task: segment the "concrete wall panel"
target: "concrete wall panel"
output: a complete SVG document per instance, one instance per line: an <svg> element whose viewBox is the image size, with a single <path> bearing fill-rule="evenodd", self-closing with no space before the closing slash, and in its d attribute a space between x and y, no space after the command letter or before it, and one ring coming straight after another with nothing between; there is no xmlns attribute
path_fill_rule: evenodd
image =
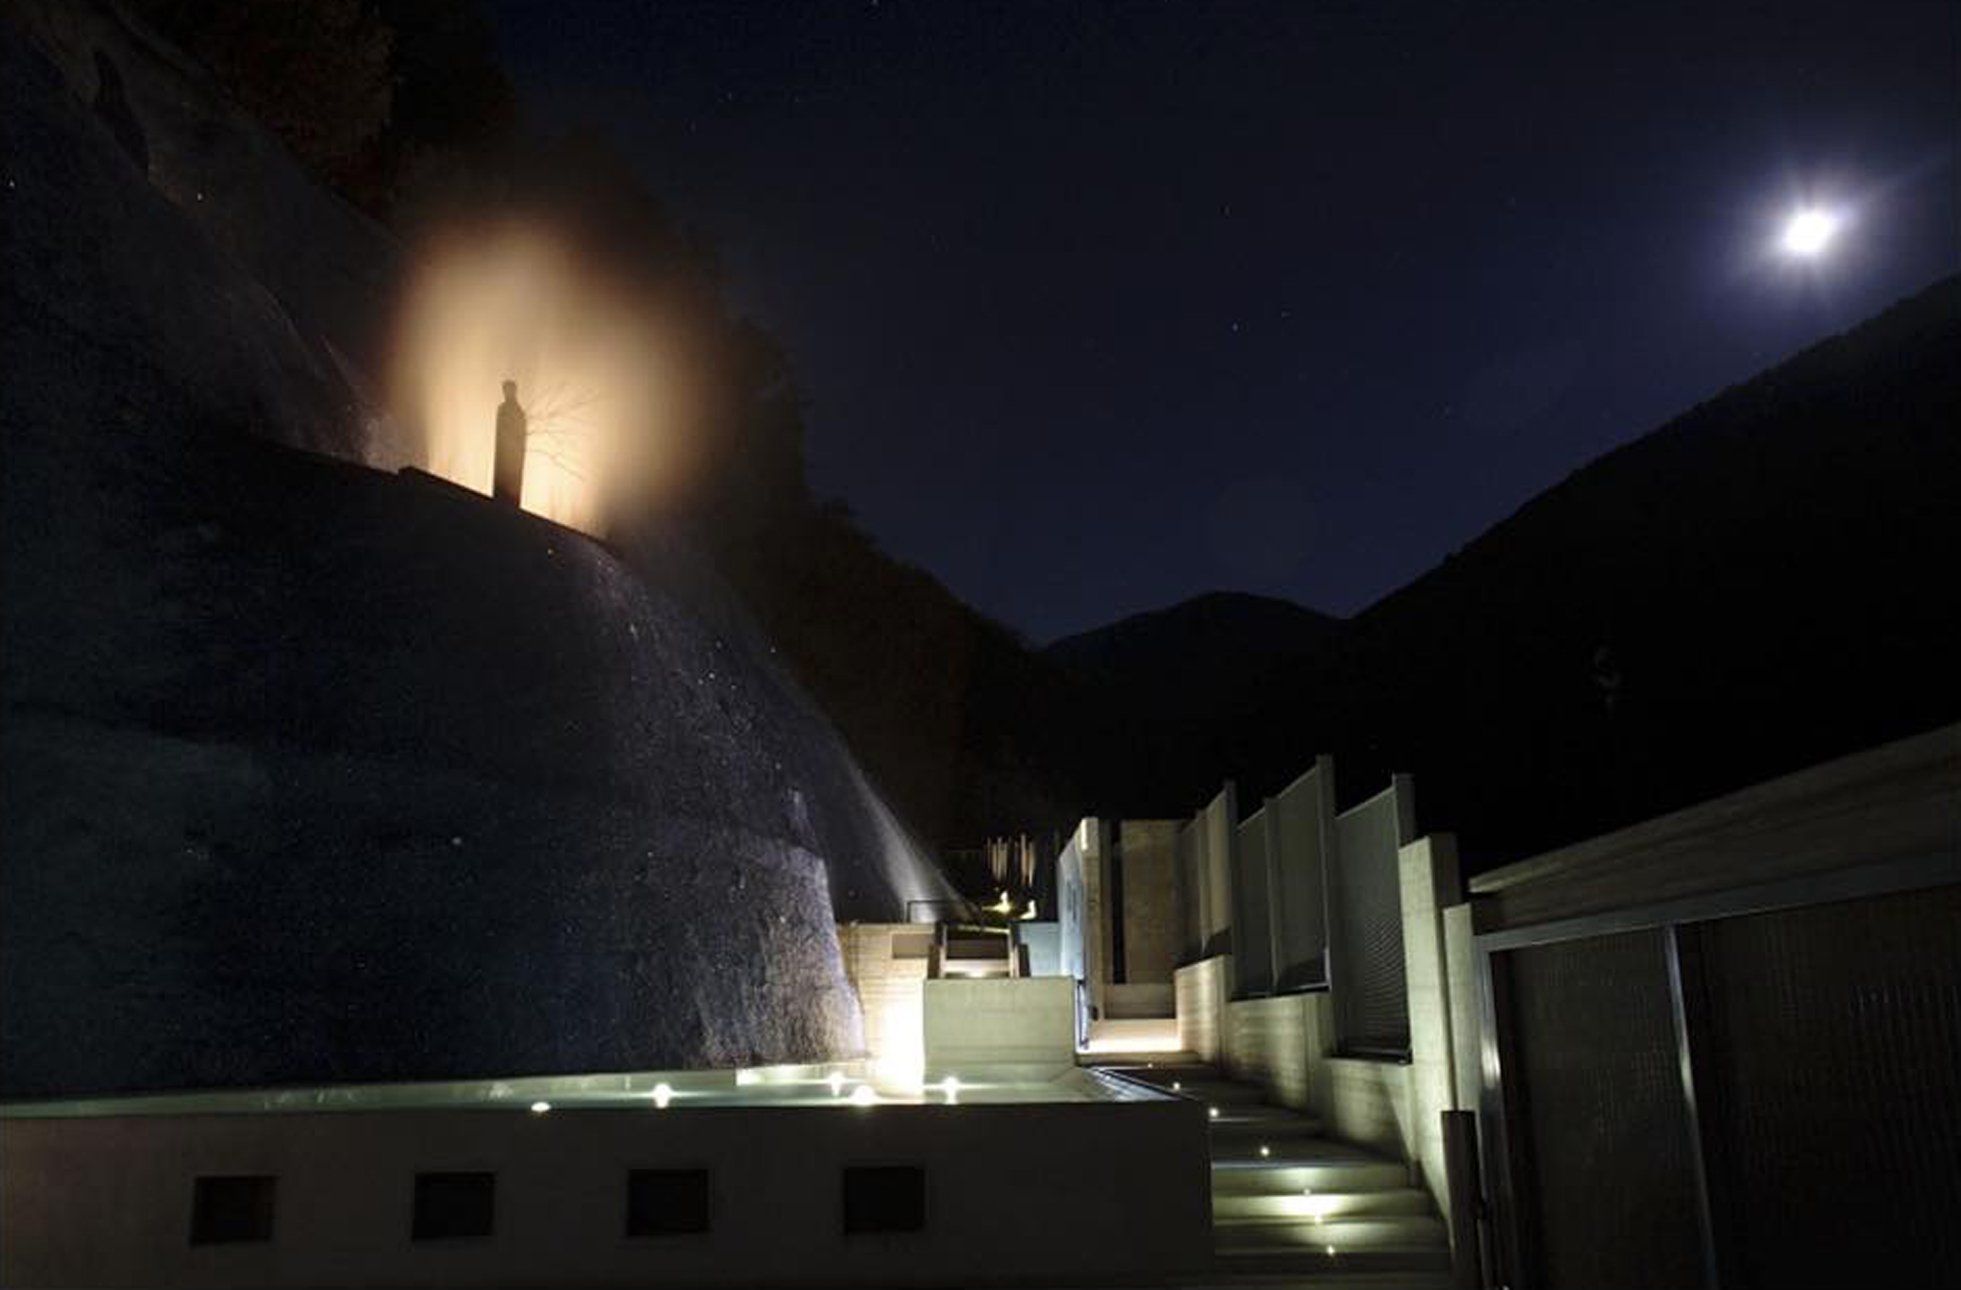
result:
<svg viewBox="0 0 1961 1290"><path fill-rule="evenodd" d="M1410 1065L1403 1063L1365 1059L1331 1057L1325 1062L1326 1090L1322 1104L1317 1107L1332 1136L1372 1147L1406 1161L1413 1157L1414 1119Z"/></svg>
<svg viewBox="0 0 1961 1290"><path fill-rule="evenodd" d="M1324 1094L1325 1075L1322 1069L1329 1044L1326 994L1317 992L1230 1002L1225 1009L1225 1064L1235 1078L1260 1083L1276 1103L1303 1111L1314 1110Z"/></svg>
<svg viewBox="0 0 1961 1290"><path fill-rule="evenodd" d="M1178 1041L1181 1049L1197 1054L1207 1061L1220 1061L1223 1052L1224 1014L1231 974L1231 959L1228 955L1212 957L1178 969L1175 975L1175 993Z"/></svg>
<svg viewBox="0 0 1961 1290"><path fill-rule="evenodd" d="M909 1285L1131 1278L1198 1269L1210 1258L1206 1123L1197 1104L1169 1099L1151 1102L612 1110L375 1112L6 1120L0 1170L0 1281L7 1285L121 1287L504 1285ZM192 1247L187 1237L195 1176L259 1173L278 1177L272 1241ZM847 1236L842 1230L841 1169L857 1164L913 1164L925 1169L926 1224L919 1232ZM694 1235L631 1239L624 1235L626 1173L641 1167L709 1170L711 1231ZM409 1234L415 1173L477 1169L496 1173L495 1230L490 1238L412 1242Z"/></svg>
<svg viewBox="0 0 1961 1290"><path fill-rule="evenodd" d="M1125 821L1119 825L1122 856L1124 901L1122 912L1125 953L1125 982L1132 985L1157 984L1169 986L1177 961L1181 919L1178 876L1176 871L1178 822L1165 820Z"/></svg>
<svg viewBox="0 0 1961 1290"><path fill-rule="evenodd" d="M936 1080L949 1073L969 1073L979 1067L996 1064L1069 1066L1075 1059L1075 996L1073 980L1062 977L934 979L924 982L924 1047L927 1080Z"/></svg>
<svg viewBox="0 0 1961 1290"><path fill-rule="evenodd" d="M922 992L928 969L933 930L929 924L841 924L838 931L847 976L858 998L864 1019L866 1056L880 1072L897 1073L919 1070L923 1062Z"/></svg>
<svg viewBox="0 0 1961 1290"><path fill-rule="evenodd" d="M1270 994L1274 987L1274 950L1272 930L1271 879L1269 847L1270 821L1264 809L1243 820L1237 828L1232 858L1233 917L1232 938L1235 967L1235 995Z"/></svg>
<svg viewBox="0 0 1961 1290"><path fill-rule="evenodd" d="M1441 1113L1457 1107L1452 1015L1441 912L1443 904L1455 898L1459 882L1454 838L1443 835L1422 838L1398 849L1398 872L1402 901L1403 941L1411 1050L1412 1154L1421 1177L1447 1220L1450 1203L1445 1179Z"/></svg>

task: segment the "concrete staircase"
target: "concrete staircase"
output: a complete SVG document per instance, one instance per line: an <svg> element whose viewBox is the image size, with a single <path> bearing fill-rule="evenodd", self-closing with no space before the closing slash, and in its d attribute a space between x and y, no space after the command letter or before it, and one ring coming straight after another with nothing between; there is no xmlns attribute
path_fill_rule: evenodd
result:
<svg viewBox="0 0 1961 1290"><path fill-rule="evenodd" d="M1407 1166L1364 1149L1325 1138L1318 1119L1268 1103L1260 1087L1230 1080L1188 1054L1129 1054L1130 1061L1104 1064L1121 1075L1206 1104L1211 1120L1213 1224L1220 1272L1320 1279L1332 1273L1395 1273L1394 1285L1412 1290L1449 1285L1449 1236L1427 1193L1412 1184Z"/></svg>
<svg viewBox="0 0 1961 1290"><path fill-rule="evenodd" d="M1017 947L1012 937L1002 931L968 928L942 924L931 955L929 973L932 977L1002 978L1018 975L1014 961Z"/></svg>

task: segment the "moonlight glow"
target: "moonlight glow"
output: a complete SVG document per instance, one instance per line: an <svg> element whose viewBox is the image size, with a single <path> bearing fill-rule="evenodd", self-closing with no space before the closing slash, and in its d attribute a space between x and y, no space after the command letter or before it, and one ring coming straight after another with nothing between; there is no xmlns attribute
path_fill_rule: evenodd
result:
<svg viewBox="0 0 1961 1290"><path fill-rule="evenodd" d="M1815 208L1807 208L1795 212L1785 225L1781 240L1781 248L1788 254L1803 258L1814 258L1822 254L1832 243L1841 227L1841 220L1833 212Z"/></svg>

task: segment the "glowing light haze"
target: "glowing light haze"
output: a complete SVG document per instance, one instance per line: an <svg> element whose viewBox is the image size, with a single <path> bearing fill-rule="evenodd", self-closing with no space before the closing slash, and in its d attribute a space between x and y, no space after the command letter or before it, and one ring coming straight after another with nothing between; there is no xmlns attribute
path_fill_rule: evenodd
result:
<svg viewBox="0 0 1961 1290"><path fill-rule="evenodd" d="M522 497L524 509L587 532L602 533L615 505L664 483L660 450L676 438L663 406L656 330L624 297L545 234L533 229L507 228L441 239L424 257L398 321L391 385L396 414L423 435L424 461L431 472L487 495L491 489L496 415L504 379L516 380L530 428Z"/></svg>
<svg viewBox="0 0 1961 1290"><path fill-rule="evenodd" d="M1814 258L1824 253L1840 231L1842 220L1836 213L1820 208L1803 208L1794 213L1786 224L1780 244L1786 253L1803 258Z"/></svg>

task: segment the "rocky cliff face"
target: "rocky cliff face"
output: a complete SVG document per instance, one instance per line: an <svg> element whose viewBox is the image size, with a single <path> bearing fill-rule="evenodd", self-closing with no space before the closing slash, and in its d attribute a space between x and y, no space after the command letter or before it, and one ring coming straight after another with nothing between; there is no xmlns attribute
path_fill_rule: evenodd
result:
<svg viewBox="0 0 1961 1290"><path fill-rule="evenodd" d="M905 900L942 895L941 882L683 534L645 534L610 548L430 478L375 470L417 460L413 434L387 424L368 396L397 255L385 235L308 181L251 122L226 109L170 51L94 7L10 4L0 12L0 436L0 982L0 1094L631 1069L813 1059L856 1049L860 1024L840 962L833 919L903 917Z"/></svg>

